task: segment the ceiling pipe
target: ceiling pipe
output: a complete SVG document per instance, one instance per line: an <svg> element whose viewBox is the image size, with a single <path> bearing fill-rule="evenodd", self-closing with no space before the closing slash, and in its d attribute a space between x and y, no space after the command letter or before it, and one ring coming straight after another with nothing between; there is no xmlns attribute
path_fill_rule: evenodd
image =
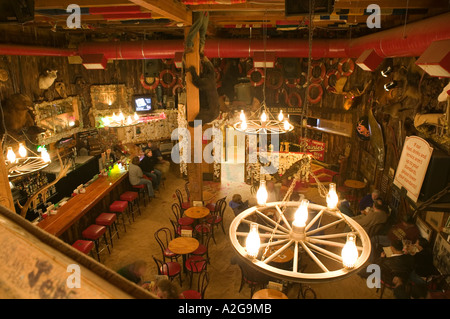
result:
<svg viewBox="0 0 450 319"><path fill-rule="evenodd" d="M372 49L381 57L396 57L419 56L435 41L450 39L450 12L441 15L402 26L354 39L314 39L312 43L312 58L346 57L357 58L366 50ZM78 49L62 49L16 45L0 45L0 55L71 56L75 55L102 54L109 60L148 59L174 59L176 52L184 52L184 40L145 40L147 41L109 42L86 42L79 45ZM308 39L270 39L266 40L244 39L207 39L205 47L205 54L210 58L234 58L253 57L255 52L274 51L278 58L289 57L308 57Z"/></svg>

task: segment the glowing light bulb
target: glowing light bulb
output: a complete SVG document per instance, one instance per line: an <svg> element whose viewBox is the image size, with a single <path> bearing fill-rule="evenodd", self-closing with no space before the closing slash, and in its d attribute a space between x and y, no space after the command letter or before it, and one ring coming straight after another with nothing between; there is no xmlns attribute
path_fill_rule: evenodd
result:
<svg viewBox="0 0 450 319"><path fill-rule="evenodd" d="M246 120L246 118L245 114L243 110L241 110L240 117L240 119L242 122Z"/></svg>
<svg viewBox="0 0 450 319"><path fill-rule="evenodd" d="M110 124L110 118L108 117L104 117L102 120L104 126L109 126Z"/></svg>
<svg viewBox="0 0 450 319"><path fill-rule="evenodd" d="M7 158L10 163L14 163L16 160L16 156L13 150L12 151L12 147L8 147L7 150Z"/></svg>
<svg viewBox="0 0 450 319"><path fill-rule="evenodd" d="M288 120L287 119L283 122L284 130L285 130L287 131L291 129L291 126Z"/></svg>
<svg viewBox="0 0 450 319"><path fill-rule="evenodd" d="M266 122L267 120L267 116L264 110L263 113L261 115L261 120L262 122Z"/></svg>
<svg viewBox="0 0 450 319"><path fill-rule="evenodd" d="M138 121L139 120L139 116L135 111L134 116L134 120Z"/></svg>
<svg viewBox="0 0 450 319"><path fill-rule="evenodd" d="M243 120L241 124L241 129L244 130L248 129L247 128L247 123L244 118L244 122Z"/></svg>
<svg viewBox="0 0 450 319"><path fill-rule="evenodd" d="M120 111L119 116L119 121L124 121L125 120L124 113L123 115L122 111Z"/></svg>
<svg viewBox="0 0 450 319"><path fill-rule="evenodd" d="M41 152L41 156L42 160L46 163L51 162L50 156L46 149L44 147Z"/></svg>
<svg viewBox="0 0 450 319"><path fill-rule="evenodd" d="M132 120L131 116L128 116L127 119L127 124L130 125L132 124Z"/></svg>
<svg viewBox="0 0 450 319"><path fill-rule="evenodd" d="M334 183L330 183L329 186L329 191L326 197L327 207L330 209L336 209L338 202L338 196L336 192L336 184Z"/></svg>
<svg viewBox="0 0 450 319"><path fill-rule="evenodd" d="M251 223L249 233L246 239L246 249L248 256L253 257L253 258L257 257L260 247L261 243L260 241L260 237L258 231L258 224L254 223Z"/></svg>
<svg viewBox="0 0 450 319"><path fill-rule="evenodd" d="M352 268L355 266L358 256L358 251L356 245L356 235L352 234L348 234L346 243L343 248L342 251L341 255L343 260L343 266L346 268Z"/></svg>
<svg viewBox="0 0 450 319"><path fill-rule="evenodd" d="M18 151L20 156L22 157L26 157L27 155L27 151L23 144L21 143L19 143L19 149Z"/></svg>
<svg viewBox="0 0 450 319"><path fill-rule="evenodd" d="M266 182L265 180L261 180L260 182L260 186L256 194L257 199L257 203L262 206L266 204L268 196L268 193L266 187Z"/></svg>
<svg viewBox="0 0 450 319"><path fill-rule="evenodd" d="M280 110L280 112L278 116L278 119L280 122L283 121L284 117L282 110Z"/></svg>
<svg viewBox="0 0 450 319"><path fill-rule="evenodd" d="M112 119L112 121L116 122L119 121L119 117L114 113L116 112L113 112Z"/></svg>
<svg viewBox="0 0 450 319"><path fill-rule="evenodd" d="M302 200L300 203L300 205L294 215L294 218L293 225L297 227L304 227L306 226L306 222L308 218L308 209L309 201L307 200Z"/></svg>

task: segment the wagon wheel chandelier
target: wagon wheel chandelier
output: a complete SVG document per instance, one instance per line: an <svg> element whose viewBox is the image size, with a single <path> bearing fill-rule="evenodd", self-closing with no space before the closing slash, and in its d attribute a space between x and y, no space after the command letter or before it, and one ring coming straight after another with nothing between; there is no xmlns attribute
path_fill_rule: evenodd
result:
<svg viewBox="0 0 450 319"><path fill-rule="evenodd" d="M233 125L235 130L248 134L283 134L292 131L294 127L289 121L289 116L286 117L281 109L276 119L267 107L265 102L266 94L265 90L266 88L266 81L267 77L266 74L267 70L266 63L267 65L266 56L266 48L267 28L266 23L263 24L264 60L264 66L263 99L259 110L251 115L248 120L243 110L241 110L240 116L240 120Z"/></svg>
<svg viewBox="0 0 450 319"><path fill-rule="evenodd" d="M318 283L335 281L346 278L356 273L367 261L370 255L371 245L368 235L360 225L340 212L337 208L338 198L335 184L330 182L330 188L326 196L327 206L314 204L304 199L300 201L288 201L296 183L300 179L296 176L282 202L267 202L267 192L264 179L261 180L257 195L258 205L250 208L235 217L229 228L229 234L232 245L236 251L246 262L257 270L275 278L300 283ZM290 249L293 256L292 263L287 264L274 262L277 257L283 257ZM316 177L319 187L319 194L325 188ZM267 214L268 210L275 214L271 216Z"/></svg>
<svg viewBox="0 0 450 319"><path fill-rule="evenodd" d="M11 178L20 176L36 172L45 168L51 163L51 159L49 154L45 147L40 147L41 156L40 156L28 148L22 143L15 139L15 138L8 134L8 136L14 140L18 145L17 151L18 155L17 157L16 154L12 146L8 146L6 150L5 163L8 173L8 177ZM31 153L31 156L28 155Z"/></svg>

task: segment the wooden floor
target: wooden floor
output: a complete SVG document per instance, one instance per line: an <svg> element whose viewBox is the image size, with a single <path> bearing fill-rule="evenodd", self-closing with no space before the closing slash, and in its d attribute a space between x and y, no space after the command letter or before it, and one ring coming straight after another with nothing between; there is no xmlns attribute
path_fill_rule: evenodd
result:
<svg viewBox="0 0 450 319"><path fill-rule="evenodd" d="M155 231L163 226L173 229L168 219L172 217L171 206L176 200L174 193L178 187L184 193L185 180L178 177L177 167L173 167L167 179L165 185L155 199L143 210L143 214L137 217L136 221L131 225L127 225L127 233L120 233L120 239L115 238L114 247L110 256L105 250L102 261L107 267L116 270L139 259L147 261L149 267L144 280L153 280L158 271L151 255L161 258L161 251L154 237ZM225 214L225 224L226 236L221 229L216 231L216 245L211 239L210 248L210 255L211 263L208 267L210 274L210 282L205 295L205 299L250 299L250 289L246 286L239 293L240 279L240 271L238 266L229 263L234 254L228 236L228 228L234 216L231 208L227 207ZM376 299L380 297L375 288L369 290L365 280L356 275L349 278L331 283L310 285L316 293L318 299ZM236 180L234 176L224 176L221 183L204 182L204 189L216 192L218 198L227 195L227 203L231 200L231 196L236 193L240 193L244 199L252 199L249 186ZM295 284L287 293L289 298L297 298L299 287ZM393 299L393 293L387 289L384 293L383 299ZM189 282L184 275L181 290L188 289ZM237 171L228 167L224 172L231 171Z"/></svg>

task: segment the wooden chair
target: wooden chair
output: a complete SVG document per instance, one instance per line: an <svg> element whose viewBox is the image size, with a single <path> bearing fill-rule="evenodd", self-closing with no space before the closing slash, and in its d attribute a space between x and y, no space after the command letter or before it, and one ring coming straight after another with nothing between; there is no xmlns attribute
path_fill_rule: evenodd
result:
<svg viewBox="0 0 450 319"><path fill-rule="evenodd" d="M262 280L258 278L255 277L253 273L249 271L250 270L244 267L242 267L239 263L239 267L241 271L241 282L240 286L239 291L240 292L244 286L244 283L248 285L250 289L250 298L252 297L256 289L256 288L260 287L260 289L262 289L267 285L268 281L269 280Z"/></svg>
<svg viewBox="0 0 450 319"><path fill-rule="evenodd" d="M223 217L227 206L226 199L226 197L223 198L219 200L218 200L215 206L215 210L208 216L206 220L213 228L219 225L220 225L224 234L226 234L223 223L224 217ZM215 243L216 243L215 238L214 236L213 238Z"/></svg>
<svg viewBox="0 0 450 319"><path fill-rule="evenodd" d="M197 289L195 290L187 290L182 293L185 299L204 299L206 288L208 287L209 283L209 274L207 270L205 268L199 275L197 283Z"/></svg>
<svg viewBox="0 0 450 319"><path fill-rule="evenodd" d="M171 262L179 260L178 259L179 255L172 252L168 247L169 243L173 238L172 234L169 228L165 227L158 229L154 234L154 236L159 245L160 246L163 258L163 262L165 263L165 258L169 258Z"/></svg>
<svg viewBox="0 0 450 319"><path fill-rule="evenodd" d="M205 243L199 243L199 245L197 249L193 252L192 251L191 255L201 256L205 256L209 264L209 252L208 247L209 249L209 243L212 236L212 233L209 233L206 239Z"/></svg>
<svg viewBox="0 0 450 319"><path fill-rule="evenodd" d="M181 191L178 189L176 189L175 192L177 198L180 206L182 210L183 214L185 212L183 211L187 209L191 206L189 202L185 202Z"/></svg>
<svg viewBox="0 0 450 319"><path fill-rule="evenodd" d="M189 182L189 181L185 183L185 190L187 198L187 201L190 202L191 197L190 197Z"/></svg>
<svg viewBox="0 0 450 319"><path fill-rule="evenodd" d="M180 226L190 226L194 223L194 219L189 217L182 217L183 213L183 211L178 203L174 203L172 206L172 212L175 218L175 219Z"/></svg>
<svg viewBox="0 0 450 319"><path fill-rule="evenodd" d="M187 259L185 263L185 267L188 272L190 280L189 288L193 287L192 286L193 275L196 274L200 274L202 271L207 270L207 266L208 262L207 259L201 256L192 256Z"/></svg>
<svg viewBox="0 0 450 319"><path fill-rule="evenodd" d="M192 226L182 226L178 224L178 222L173 220L169 218L169 220L172 225L174 232L174 237L180 237L182 232L182 230L189 230L193 232L194 233L194 230ZM192 235L194 236L194 234Z"/></svg>
<svg viewBox="0 0 450 319"><path fill-rule="evenodd" d="M158 275L164 275L168 277L171 280L178 276L180 282L180 286L182 286L181 267L181 265L177 262L164 262L154 256L151 257L154 259L158 271Z"/></svg>

